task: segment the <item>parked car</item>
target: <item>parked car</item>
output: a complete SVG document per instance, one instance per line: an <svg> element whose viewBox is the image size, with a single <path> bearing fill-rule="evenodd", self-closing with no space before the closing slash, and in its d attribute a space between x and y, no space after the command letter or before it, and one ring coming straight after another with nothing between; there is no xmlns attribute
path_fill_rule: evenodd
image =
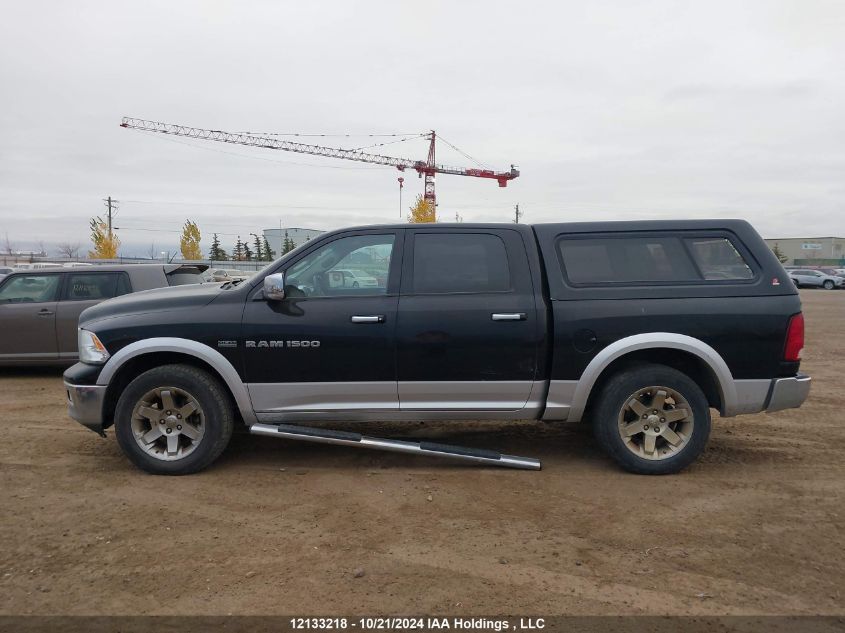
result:
<svg viewBox="0 0 845 633"><path fill-rule="evenodd" d="M45 364L70 364L77 360L77 330L79 315L85 309L110 298L142 290L199 282L206 267L190 265L133 264L129 265L106 265L84 270L58 268L46 270L17 271L0 280L0 365Z"/></svg>
<svg viewBox="0 0 845 633"><path fill-rule="evenodd" d="M1 280L13 272L15 272L15 269L11 267L6 266L2 266L1 268L0 266L0 280Z"/></svg>
<svg viewBox="0 0 845 633"><path fill-rule="evenodd" d="M245 280L251 276L249 272L237 269L214 269L210 271L209 270L210 280L216 282L222 282L238 280Z"/></svg>
<svg viewBox="0 0 845 633"><path fill-rule="evenodd" d="M591 420L600 446L625 469L642 474L676 473L699 457L709 439L711 406L726 417L800 406L809 393L810 377L798 373L804 331L799 294L773 254L750 225L740 220L527 224L394 225L343 230L321 235L242 283L162 289L115 299L85 310L80 320L80 362L64 373L70 416L100 434L113 425L120 448L140 468L158 474L188 474L209 466L226 447L238 419L257 435L442 456L504 466L538 468L539 462L488 451L429 443L369 438L353 431L299 426L310 421L503 419L540 419L550 422ZM384 286L351 288L320 283L326 272L362 263L388 280Z"/></svg>
<svg viewBox="0 0 845 633"><path fill-rule="evenodd" d="M336 288L340 287L345 288L374 287L379 285L377 279L359 270L351 269L334 269L327 272L326 275L329 287Z"/></svg>
<svg viewBox="0 0 845 633"><path fill-rule="evenodd" d="M67 268L90 267L95 264L84 262L66 262L62 264L62 267Z"/></svg>
<svg viewBox="0 0 845 633"><path fill-rule="evenodd" d="M842 277L831 275L815 269L795 269L788 271L789 275L796 287L817 287L829 290L842 287L844 279Z"/></svg>

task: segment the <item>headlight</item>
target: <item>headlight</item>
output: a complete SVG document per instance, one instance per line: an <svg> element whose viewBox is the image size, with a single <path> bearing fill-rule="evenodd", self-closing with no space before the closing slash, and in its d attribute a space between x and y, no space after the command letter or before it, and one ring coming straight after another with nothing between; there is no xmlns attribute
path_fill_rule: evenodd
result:
<svg viewBox="0 0 845 633"><path fill-rule="evenodd" d="M92 332L82 329L78 329L78 344L79 358L81 362L92 364L103 364L110 356L105 347L96 335Z"/></svg>

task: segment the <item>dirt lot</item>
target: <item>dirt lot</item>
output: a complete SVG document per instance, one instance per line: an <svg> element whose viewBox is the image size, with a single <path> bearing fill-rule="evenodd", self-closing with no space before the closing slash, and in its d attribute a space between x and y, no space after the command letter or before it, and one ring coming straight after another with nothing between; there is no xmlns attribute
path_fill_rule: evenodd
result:
<svg viewBox="0 0 845 633"><path fill-rule="evenodd" d="M0 451L0 614L311 614L398 613L477 614L843 614L845 578L845 393L845 292L803 291L809 333L803 368L816 379L809 402L800 410L717 421L704 459L682 474L658 479L621 473L600 454L587 430L578 425L557 427L536 423L451 427L447 424L413 426L412 433L540 457L545 470L529 472L463 466L440 460L239 436L213 469L192 477L164 478L142 474L122 458L112 434L103 440L66 417L59 370L6 371L0 375L4 405ZM395 435L412 429L399 425L372 425L367 431Z"/></svg>

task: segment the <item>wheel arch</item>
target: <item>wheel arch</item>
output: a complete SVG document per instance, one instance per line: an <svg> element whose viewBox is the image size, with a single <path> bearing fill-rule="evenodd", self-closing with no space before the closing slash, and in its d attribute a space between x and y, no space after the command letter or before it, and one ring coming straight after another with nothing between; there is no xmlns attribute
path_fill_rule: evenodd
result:
<svg viewBox="0 0 845 633"><path fill-rule="evenodd" d="M737 392L733 377L726 363L716 350L699 339L675 333L648 333L623 338L606 347L597 354L585 369L576 387L567 419L577 421L581 419L599 393L604 382L621 368L638 363L655 363L670 366L688 375L700 385L711 406L718 409L724 415L728 415L736 408Z"/></svg>
<svg viewBox="0 0 845 633"><path fill-rule="evenodd" d="M97 384L107 387L103 408L104 428L111 426L117 402L123 390L135 377L152 368L166 364L182 363L200 368L219 378L228 391L242 420L247 424L254 424L256 420L247 389L231 362L216 350L206 345L187 339L163 337L138 341L123 348L109 359L98 377Z"/></svg>

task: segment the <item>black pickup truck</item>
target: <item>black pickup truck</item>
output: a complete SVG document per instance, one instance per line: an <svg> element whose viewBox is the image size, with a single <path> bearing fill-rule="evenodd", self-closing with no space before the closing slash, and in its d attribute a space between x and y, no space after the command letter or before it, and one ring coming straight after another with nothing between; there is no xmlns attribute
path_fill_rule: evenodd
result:
<svg viewBox="0 0 845 633"><path fill-rule="evenodd" d="M497 453L426 443L383 440L325 428L325 422L367 420L539 419L550 423L589 420L603 449L626 470L646 474L676 473L703 452L711 429L710 407L727 417L800 406L809 393L810 378L798 372L805 328L799 298L791 279L754 229L745 221L705 220L550 224L449 224L378 226L339 230L310 241L248 280L146 291L113 299L86 310L80 317L79 362L64 374L71 417L99 433L113 424L122 450L139 467L158 474L188 474L207 467L223 452L237 422L257 434L457 457L515 467L540 467L536 462Z"/></svg>

